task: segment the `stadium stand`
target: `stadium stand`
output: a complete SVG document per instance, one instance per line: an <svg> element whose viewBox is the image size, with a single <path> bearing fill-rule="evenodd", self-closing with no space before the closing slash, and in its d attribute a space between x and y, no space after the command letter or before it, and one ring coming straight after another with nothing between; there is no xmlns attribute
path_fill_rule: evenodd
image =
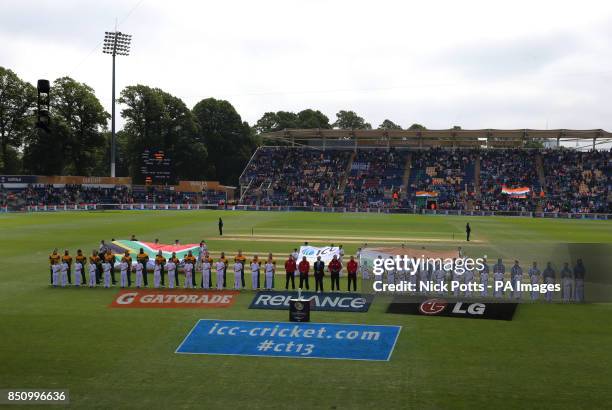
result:
<svg viewBox="0 0 612 410"><path fill-rule="evenodd" d="M394 200L394 193L397 198L403 193L402 180L407 158L407 152L398 152L392 148L388 151L379 149L369 150L358 150L354 157L344 190L342 204L347 207L352 208L382 207L391 205Z"/></svg>
<svg viewBox="0 0 612 410"><path fill-rule="evenodd" d="M600 213L610 212L610 177L612 177L612 159L609 152L601 151L580 152L573 150L564 149L560 150L548 150L542 153L546 180L546 186L544 212Z"/></svg>
<svg viewBox="0 0 612 410"><path fill-rule="evenodd" d="M412 169L409 181L409 194L405 203L409 207L417 206L426 198L435 198L429 195L437 195L437 209L466 209L468 200L474 192L475 158L476 152L464 150L446 150L439 148L422 151L416 151L412 156Z"/></svg>
<svg viewBox="0 0 612 410"><path fill-rule="evenodd" d="M301 147L262 147L254 155L241 178L244 193L241 203L247 205L282 206L343 206L349 208L394 208L421 209L434 201L435 209L510 212L545 212L608 213L612 211L610 204L610 151L577 152L572 150L498 149L483 150L434 148L423 150L359 149L355 152L338 149L319 150ZM406 184L402 180L407 163L410 167L409 178ZM336 195L336 187L341 187L346 177L342 195ZM394 201L394 193L400 194Z"/></svg>
<svg viewBox="0 0 612 410"><path fill-rule="evenodd" d="M475 208L479 210L506 211L536 211L536 202L533 198L533 194L539 194L541 190L536 165L537 158L539 151L533 150L507 149L509 150L484 150L480 152L480 195L476 201ZM516 196L506 194L501 190L505 187L512 189L521 188L529 188L529 194Z"/></svg>
<svg viewBox="0 0 612 410"><path fill-rule="evenodd" d="M256 152L240 178L247 187L241 203L253 205L333 206L338 204L339 197L338 193L340 185L346 177L347 169L352 153L348 151L334 150L322 150L302 148L260 147Z"/></svg>
<svg viewBox="0 0 612 410"><path fill-rule="evenodd" d="M420 212L423 208L439 211L494 213L529 213L612 214L611 198L612 157L610 150L580 151L569 149L449 149L441 148L417 149L343 148L323 149L304 147L264 147L257 149L240 178L242 196L237 202L238 207L258 206L303 208L314 207L340 207L348 209L400 209L404 212ZM0 206L5 210L22 210L28 207L92 204L128 204L227 205L227 193L203 184L195 189L181 190L179 186L165 187L133 185L91 184L0 184Z"/></svg>

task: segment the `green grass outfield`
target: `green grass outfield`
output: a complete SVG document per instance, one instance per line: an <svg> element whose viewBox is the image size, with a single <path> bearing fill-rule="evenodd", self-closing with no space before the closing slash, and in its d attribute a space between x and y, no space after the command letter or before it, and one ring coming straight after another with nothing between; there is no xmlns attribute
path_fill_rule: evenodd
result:
<svg viewBox="0 0 612 410"><path fill-rule="evenodd" d="M0 215L0 388L69 388L73 408L379 408L609 408L612 404L612 304L572 305L520 305L512 322L385 314L388 298L377 297L368 313L313 312L313 321L402 325L402 330L390 362L195 355L177 355L174 351L199 318L286 321L288 312L247 309L255 293L244 290L232 307L217 309L112 309L107 307L118 289L50 289L47 255L54 247L70 249L73 255L80 246L88 255L101 239L128 238L133 232L141 240L159 239L163 244L178 239L185 243L206 239L212 251L227 251L231 257L239 247L248 255L273 251L279 261L306 239L312 244L342 243L350 254L363 242L453 248L462 244L468 253L482 252L510 261L520 251L544 263L557 242L612 242L612 223L608 221L564 220L491 217L480 218L370 214L340 214L212 211L129 211ZM463 242L465 221L471 222L474 242L468 246ZM223 216L226 236L218 238L216 221Z"/></svg>

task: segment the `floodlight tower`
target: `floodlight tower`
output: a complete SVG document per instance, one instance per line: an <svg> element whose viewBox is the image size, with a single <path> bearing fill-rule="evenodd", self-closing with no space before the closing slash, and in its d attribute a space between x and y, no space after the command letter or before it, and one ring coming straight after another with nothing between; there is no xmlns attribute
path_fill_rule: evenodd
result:
<svg viewBox="0 0 612 410"><path fill-rule="evenodd" d="M131 38L132 36L115 30L114 32L105 32L104 44L103 49L103 53L112 55L112 106L111 129L112 136L111 139L111 177L115 177L115 155L116 147L115 124L115 58L117 55L128 56L130 47Z"/></svg>

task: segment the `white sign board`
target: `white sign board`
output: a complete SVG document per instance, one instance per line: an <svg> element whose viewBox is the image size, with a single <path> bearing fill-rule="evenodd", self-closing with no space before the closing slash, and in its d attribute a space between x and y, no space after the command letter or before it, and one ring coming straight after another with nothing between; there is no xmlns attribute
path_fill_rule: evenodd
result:
<svg viewBox="0 0 612 410"><path fill-rule="evenodd" d="M334 254L340 259L340 251L339 247L323 247L305 246L301 246L299 252L297 264L305 256L311 265L316 261L318 256L320 256L322 261L327 265L333 258Z"/></svg>

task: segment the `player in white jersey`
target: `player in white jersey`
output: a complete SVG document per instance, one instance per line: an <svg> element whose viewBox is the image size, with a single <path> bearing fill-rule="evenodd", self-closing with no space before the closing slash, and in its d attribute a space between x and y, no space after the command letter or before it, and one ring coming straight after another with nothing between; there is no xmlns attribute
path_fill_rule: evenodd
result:
<svg viewBox="0 0 612 410"><path fill-rule="evenodd" d="M260 265L258 258L257 260L257 255L255 255L255 256L251 263L252 286L252 290L259 289L259 285Z"/></svg>
<svg viewBox="0 0 612 410"><path fill-rule="evenodd" d="M535 288L536 287L532 285L536 285L540 283L540 279L541 273L538 267L537 266L537 262L534 261L532 267L528 270L528 274L530 278L530 282L533 288ZM531 299L536 301L539 297L539 293L536 289L532 289L531 294Z"/></svg>
<svg viewBox="0 0 612 410"><path fill-rule="evenodd" d="M297 261L299 256L299 253L297 248L294 248L294 250L291 254L293 258L293 260Z"/></svg>
<svg viewBox="0 0 612 410"><path fill-rule="evenodd" d="M241 262L237 261L234 265L234 289L239 290L241 289L242 279L242 275L243 265Z"/></svg>
<svg viewBox="0 0 612 410"><path fill-rule="evenodd" d="M120 272L120 287L124 289L127 285L127 272L129 268L128 263L124 261L123 261L119 264Z"/></svg>
<svg viewBox="0 0 612 410"><path fill-rule="evenodd" d="M91 288L95 287L96 283L96 276L97 268L95 264L94 263L90 263L88 266L89 272L89 287Z"/></svg>
<svg viewBox="0 0 612 410"><path fill-rule="evenodd" d="M433 274L435 281L435 283L439 285L438 293L442 294L444 293L443 288L444 290L443 286L445 282L446 277L446 273L440 266L440 268L434 271Z"/></svg>
<svg viewBox="0 0 612 410"><path fill-rule="evenodd" d="M215 263L215 264L217 279L217 289L219 290L223 290L223 279L225 271L225 265L224 261L220 260Z"/></svg>
<svg viewBox="0 0 612 410"><path fill-rule="evenodd" d="M63 288L67 285L68 281L67 273L69 268L67 263L63 261L60 265L60 283Z"/></svg>
<svg viewBox="0 0 612 410"><path fill-rule="evenodd" d="M429 280L429 274L428 267L424 266L418 270L418 279L419 287L417 290L420 292L424 292L426 288L424 287Z"/></svg>
<svg viewBox="0 0 612 410"><path fill-rule="evenodd" d="M168 286L170 289L174 289L175 285L176 277L176 264L170 259L165 265L165 269L168 273Z"/></svg>
<svg viewBox="0 0 612 410"><path fill-rule="evenodd" d="M160 263L156 261L153 269L154 279L154 288L159 288L161 283L162 267Z"/></svg>
<svg viewBox="0 0 612 410"><path fill-rule="evenodd" d="M55 288L59 285L60 279L61 264L53 264L51 270L52 268L52 283Z"/></svg>
<svg viewBox="0 0 612 410"><path fill-rule="evenodd" d="M395 269L391 268L393 269L387 270L387 283L390 284L394 284L395 282L395 273L396 275Z"/></svg>
<svg viewBox="0 0 612 410"><path fill-rule="evenodd" d="M455 270L457 269L453 269L452 274L452 279L454 283L455 289L454 287L453 294L455 297L459 296L459 288L460 284L464 282L464 274L466 273L460 273Z"/></svg>
<svg viewBox="0 0 612 410"><path fill-rule="evenodd" d="M518 288L522 282L523 271L519 264L519 260L515 260L515 263L511 269L511 276L512 288L511 297L518 299L520 299L522 295L522 291Z"/></svg>
<svg viewBox="0 0 612 410"><path fill-rule="evenodd" d="M192 288L193 284L192 282L193 280L192 276L193 274L193 264L191 263L186 263L183 268L184 270L185 275L184 288Z"/></svg>
<svg viewBox="0 0 612 410"><path fill-rule="evenodd" d="M494 287L494 296L497 298L501 298L503 295L502 289L503 287L503 283L505 275L505 272L501 269L494 269L493 277L495 289Z"/></svg>
<svg viewBox="0 0 612 410"><path fill-rule="evenodd" d="M412 271L409 273L407 273L408 277L408 282L411 284L411 288L414 289L414 292L418 291L417 282L417 272L412 272Z"/></svg>
<svg viewBox="0 0 612 410"><path fill-rule="evenodd" d="M361 265L360 270L361 268L361 271L362 279L367 280L369 279L369 269L367 261L364 261Z"/></svg>
<svg viewBox="0 0 612 410"><path fill-rule="evenodd" d="M275 267L272 261L268 259L268 261L265 265L265 287L267 290L271 290L273 286L274 271Z"/></svg>
<svg viewBox="0 0 612 410"><path fill-rule="evenodd" d="M136 278L136 287L140 289L143 285L143 273L144 267L142 263L141 262L137 262L134 266L133 268L135 272Z"/></svg>
<svg viewBox="0 0 612 410"><path fill-rule="evenodd" d="M464 282L468 287L464 293L464 296L469 297L473 296L472 295L472 290L475 282L474 277L474 271L470 269L466 269L466 270L463 276Z"/></svg>
<svg viewBox="0 0 612 410"><path fill-rule="evenodd" d="M113 269L111 263L105 261L102 265L103 272L104 278L104 287L106 288L110 288L111 282L111 269Z"/></svg>
<svg viewBox="0 0 612 410"><path fill-rule="evenodd" d="M486 259L483 259L483 263L482 261L483 266L481 270L479 271L480 275L480 283L482 287L481 296L486 297L488 296L488 291L489 271L489 267L487 263Z"/></svg>
<svg viewBox="0 0 612 410"><path fill-rule="evenodd" d="M345 254L345 252L343 248L343 245L339 245L339 258L340 262L342 262L343 258Z"/></svg>
<svg viewBox="0 0 612 410"><path fill-rule="evenodd" d="M568 263L566 261L563 268L560 273L562 284L562 297L564 302L569 302L572 300L573 292L573 288L574 284L573 275Z"/></svg>
<svg viewBox="0 0 612 410"><path fill-rule="evenodd" d="M202 288L205 289L209 289L210 278L211 270L211 264L207 257L206 258L202 260L201 268L202 270Z"/></svg>
<svg viewBox="0 0 612 410"><path fill-rule="evenodd" d="M82 263L78 262L76 262L74 266L75 280L75 286L79 287L83 280L83 268Z"/></svg>

